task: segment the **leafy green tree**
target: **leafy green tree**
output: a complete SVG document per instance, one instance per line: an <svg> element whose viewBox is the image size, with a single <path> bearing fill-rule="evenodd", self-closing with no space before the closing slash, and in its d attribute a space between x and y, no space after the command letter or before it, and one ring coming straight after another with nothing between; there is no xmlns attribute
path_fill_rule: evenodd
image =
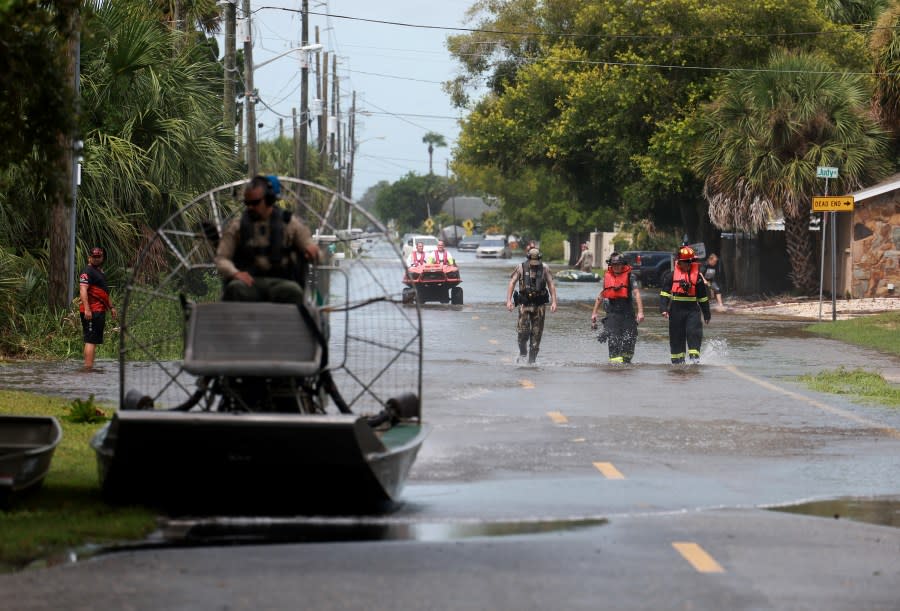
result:
<svg viewBox="0 0 900 611"><path fill-rule="evenodd" d="M447 179L431 174L423 176L410 173L394 183L380 190L377 195L374 207L375 214L386 222L392 219L396 221L399 231L406 231L420 226L425 219L439 211L439 205L452 193Z"/></svg>
<svg viewBox="0 0 900 611"><path fill-rule="evenodd" d="M68 228L72 201L68 193L72 178L72 143L75 139L74 78L79 3L75 0L10 0L0 5L0 91L0 111L5 120L0 127L0 185L0 226L0 236L18 237L24 235L36 241L54 257L49 268L51 279L49 301L56 309L66 304ZM32 215L41 221L39 227L26 222Z"/></svg>
<svg viewBox="0 0 900 611"><path fill-rule="evenodd" d="M563 181L573 197L562 231L587 226L599 208L607 210L604 217L630 221L652 216L658 225L680 225L694 234L706 210L699 208L701 183L691 174L689 140L700 105L713 95L722 69L756 65L778 44L819 49L851 69L865 67L864 38L852 28L834 25L822 16L813 0L727 0L710 4L696 0L600 0L588 3L571 0L516 0L500 3L485 0L474 5L471 13L481 31L449 38L448 45L465 72L447 88L459 103L467 102L466 84L487 80L490 93L479 99L464 122L455 156L468 165L491 165L511 179L520 175L523 167L543 168ZM797 32L822 32L823 36L790 36Z"/></svg>
<svg viewBox="0 0 900 611"><path fill-rule="evenodd" d="M357 202L361 207L370 212L374 210L375 205L378 193L382 190L390 186L390 182L383 180L368 188L362 196Z"/></svg>
<svg viewBox="0 0 900 611"><path fill-rule="evenodd" d="M121 0L115 3L94 1L95 16L85 24L82 51L82 129L84 136L84 176L79 195L79 235L82 243L105 243L116 267L127 267L140 248L145 234L155 228L179 206L207 189L241 177L230 143L230 136L221 127L221 89L218 67L212 55L198 62L192 46L177 44L180 34L167 28L144 3L136 0Z"/></svg>
<svg viewBox="0 0 900 611"><path fill-rule="evenodd" d="M705 192L712 220L719 227L750 231L762 230L777 209L783 213L788 251L792 267L791 278L797 290L810 295L817 289L816 266L809 226L811 197L822 190L815 176L817 165L840 167L840 178L835 186L837 192L851 192L883 176L889 170L885 157L887 139L868 111L869 91L860 76L838 72L834 62L819 55L781 51L775 53L762 71L732 73L723 82L722 92L710 106L700 125L703 138L695 159L695 168L705 179Z"/></svg>
<svg viewBox="0 0 900 611"><path fill-rule="evenodd" d="M895 0L880 16L870 39L869 46L872 56L876 75L873 105L876 115L883 126L893 136L894 158L900 157L900 33L900 2Z"/></svg>
<svg viewBox="0 0 900 611"><path fill-rule="evenodd" d="M823 14L830 20L836 23L848 25L863 24L876 20L889 2L885 0L819 0L818 5Z"/></svg>

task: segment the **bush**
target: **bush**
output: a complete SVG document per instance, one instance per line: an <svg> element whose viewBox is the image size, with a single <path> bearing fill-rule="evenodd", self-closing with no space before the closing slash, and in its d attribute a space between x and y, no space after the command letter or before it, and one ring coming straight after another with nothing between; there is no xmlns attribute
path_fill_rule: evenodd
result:
<svg viewBox="0 0 900 611"><path fill-rule="evenodd" d="M544 262L555 260L562 260L564 252L563 243L566 237L562 232L555 230L547 230L541 234L540 238L541 250Z"/></svg>
<svg viewBox="0 0 900 611"><path fill-rule="evenodd" d="M92 393L87 400L75 398L70 404L66 417L69 422L76 423L98 423L106 421L108 417L100 408L95 405L95 397Z"/></svg>

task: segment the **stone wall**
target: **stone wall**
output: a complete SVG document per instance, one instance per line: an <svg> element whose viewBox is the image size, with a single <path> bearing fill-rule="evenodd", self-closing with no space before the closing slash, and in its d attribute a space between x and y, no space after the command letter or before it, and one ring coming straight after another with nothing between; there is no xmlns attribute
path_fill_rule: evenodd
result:
<svg viewBox="0 0 900 611"><path fill-rule="evenodd" d="M894 191L856 204L853 214L853 222L851 242L852 266L852 294L854 298L895 296L900 293L900 191ZM893 290L889 290L889 285L893 285Z"/></svg>

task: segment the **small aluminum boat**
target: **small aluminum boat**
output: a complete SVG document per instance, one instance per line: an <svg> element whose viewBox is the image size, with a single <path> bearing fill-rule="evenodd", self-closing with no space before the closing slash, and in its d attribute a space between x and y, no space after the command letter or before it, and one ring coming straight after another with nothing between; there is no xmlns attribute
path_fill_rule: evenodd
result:
<svg viewBox="0 0 900 611"><path fill-rule="evenodd" d="M39 416L18 416L0 415L0 507L7 506L13 495L40 487L49 469L54 452L62 437L62 430L56 418Z"/></svg>

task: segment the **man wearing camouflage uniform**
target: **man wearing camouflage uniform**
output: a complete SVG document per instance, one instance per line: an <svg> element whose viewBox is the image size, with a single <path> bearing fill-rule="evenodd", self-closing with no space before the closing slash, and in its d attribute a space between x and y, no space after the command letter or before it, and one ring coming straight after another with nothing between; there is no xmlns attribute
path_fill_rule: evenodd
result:
<svg viewBox="0 0 900 611"><path fill-rule="evenodd" d="M531 248L527 253L528 259L514 269L508 284L506 306L511 312L515 304L520 308L516 327L520 361L527 357L528 363L534 363L540 347L544 324L546 304L550 303L551 313L557 310L557 296L552 274L548 265L543 263L540 251L536 248Z"/></svg>

